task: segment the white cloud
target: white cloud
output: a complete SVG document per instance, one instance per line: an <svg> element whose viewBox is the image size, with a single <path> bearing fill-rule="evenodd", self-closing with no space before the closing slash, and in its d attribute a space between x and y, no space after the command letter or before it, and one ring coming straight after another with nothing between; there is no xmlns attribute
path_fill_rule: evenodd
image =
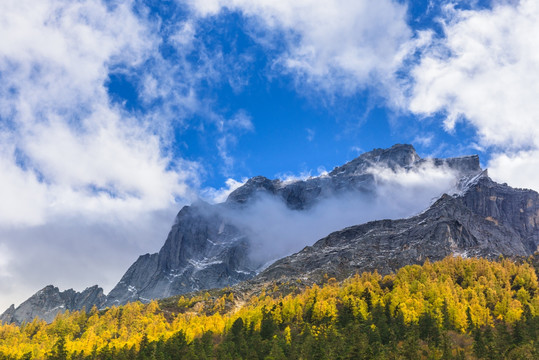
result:
<svg viewBox="0 0 539 360"><path fill-rule="evenodd" d="M294 1L278 0L192 0L188 2L201 17L215 15L225 9L242 12L245 16L257 19L256 24L272 31L280 32L286 38L287 48L276 61L275 66L284 71L293 73L301 83L307 83L328 91L351 92L361 89L370 84L384 83L392 79L407 51L406 44L412 34L406 22L406 6L391 0L370 1L364 0L300 0Z"/></svg>
<svg viewBox="0 0 539 360"><path fill-rule="evenodd" d="M90 0L71 2L52 0L36 2L7 0L0 3L0 36L3 40L0 44L0 70L3 74L1 108L14 110L20 122L33 121L61 111L73 112L72 104L78 104L81 113L92 110L91 105L97 101L102 102L106 100L106 93L103 83L108 74L107 67L119 63L134 64L138 62L152 49L152 39L130 10L129 3L118 5L112 11L99 0ZM2 117L6 117L10 113L1 112Z"/></svg>
<svg viewBox="0 0 539 360"><path fill-rule="evenodd" d="M135 118L110 101L106 86L110 72L120 68L127 73L147 59L154 58L161 40L154 35L152 25L132 12L132 1L109 3L98 0L65 1L61 0L7 0L0 2L0 145L0 249L0 287L2 294L0 309L25 298L48 283L80 289L98 282L109 289L138 255L149 250L156 251L164 240L175 213L190 195L190 184L197 182L198 164L174 158L168 152L167 133L169 117L161 122L157 117ZM186 85L181 106L194 102L192 91ZM147 93L159 92L159 86L148 81ZM5 268L12 276L7 284ZM183 36L188 40L188 28Z"/></svg>
<svg viewBox="0 0 539 360"><path fill-rule="evenodd" d="M505 182L514 187L533 189L539 192L539 150L535 149L534 150L522 151L514 153L510 153L506 154L502 153L495 154L489 162L489 175L496 181L501 183Z"/></svg>
<svg viewBox="0 0 539 360"><path fill-rule="evenodd" d="M138 202L141 211L155 210L174 202L174 195L185 196L187 192L185 174L167 170L170 159L161 155L159 139L154 135L147 134L138 127L121 121L114 112L104 109L84 121L85 125L83 133L78 133L61 120L51 120L46 124L38 124L21 140L21 144L32 164L54 187L70 190L66 193L57 193L55 206L66 206L72 211L87 211L86 205L102 196L114 207L116 203L124 204L130 201L132 206ZM100 211L105 211L107 202L99 201Z"/></svg>
<svg viewBox="0 0 539 360"><path fill-rule="evenodd" d="M451 6L446 7L444 27L445 36L427 43L421 50L420 62L411 71L413 82L410 94L409 109L414 113L429 116L440 113L445 114L444 127L451 133L458 122L471 124L477 131L479 142L475 146L484 150L495 149L488 166L494 179L516 186L539 189L538 177L539 135L539 29L539 4L533 0L523 0L518 2L510 1L496 2L492 9L474 10L458 10Z"/></svg>
<svg viewBox="0 0 539 360"><path fill-rule="evenodd" d="M240 181L230 178L225 181L226 186L218 189L211 188L206 188L201 191L201 196L204 200L214 204L225 202L228 197L228 195L238 188L246 183L247 179L248 178L244 178Z"/></svg>
<svg viewBox="0 0 539 360"><path fill-rule="evenodd" d="M434 41L423 50L420 62L412 71L413 83L409 107L412 112L428 116L441 112L447 114L444 123L447 130L452 131L458 121L469 122L477 129L481 145L490 146L499 146L511 149L520 149L539 146L539 50L539 4L533 0L522 0L518 4L502 2L494 6L492 10L474 10L466 11L447 8L445 28L445 37Z"/></svg>
<svg viewBox="0 0 539 360"><path fill-rule="evenodd" d="M121 210L127 216L139 211L151 211L170 206L176 196L187 196L187 177L195 174L172 165L171 160L161 149L161 139L144 124L129 117L111 104L104 84L107 80L109 67L115 65L130 66L143 60L157 44L143 23L130 11L129 2L110 8L100 1L88 0L74 3L53 0L36 3L27 1L6 1L0 5L0 37L6 40L0 43L0 69L3 81L0 88L0 116L7 125L1 129L6 144L1 161L4 172L1 187L6 194L0 208L0 224L17 222L29 225L46 222L46 217L74 211L104 213Z"/></svg>
<svg viewBox="0 0 539 360"><path fill-rule="evenodd" d="M178 28L170 38L175 45L184 49L184 51L188 49L192 49L192 47L195 41L196 31L196 26L191 21L187 21L180 24Z"/></svg>
<svg viewBox="0 0 539 360"><path fill-rule="evenodd" d="M37 3L30 1L8 1L0 3L0 38L5 39L0 44L0 70L3 80L0 86L0 117L7 125L0 130L8 143L2 161L5 175L2 180L2 191L11 193L12 202L2 201L0 212L10 215L0 218L0 224L15 221L32 224L46 221L45 216L65 212L94 210L105 213L111 210L124 210L129 217L131 211L150 211L169 206L176 196L185 196L187 192L185 172L171 166L170 159L161 149L160 139L143 123L136 121L111 104L105 86L111 65L133 66L148 56L158 43L143 23L132 13L129 2L110 7L97 0L73 2L50 0ZM11 208L20 208L20 213L29 213L26 217L11 213ZM23 191L16 183L27 185Z"/></svg>

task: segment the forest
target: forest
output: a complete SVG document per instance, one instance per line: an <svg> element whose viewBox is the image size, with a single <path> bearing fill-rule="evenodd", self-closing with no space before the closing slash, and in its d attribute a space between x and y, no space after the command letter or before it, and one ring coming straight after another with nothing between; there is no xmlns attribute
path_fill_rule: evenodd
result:
<svg viewBox="0 0 539 360"><path fill-rule="evenodd" d="M241 293L235 287L174 297L145 304L136 302L103 310L68 312L61 314L50 324L38 319L20 325L0 324L0 359L82 359L153 359L157 360L176 359L539 359L539 297L536 260L532 257L519 261L500 258L495 261L473 258L447 257L443 261L407 266L393 274L382 276L376 272L357 274L341 282L326 276L321 284L308 285L300 281L267 284L261 291Z"/></svg>

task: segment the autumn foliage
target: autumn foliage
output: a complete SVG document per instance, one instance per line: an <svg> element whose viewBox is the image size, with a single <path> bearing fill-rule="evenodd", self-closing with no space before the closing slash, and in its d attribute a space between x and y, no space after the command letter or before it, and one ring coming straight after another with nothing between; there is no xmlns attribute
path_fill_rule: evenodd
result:
<svg viewBox="0 0 539 360"><path fill-rule="evenodd" d="M257 295L246 296L227 289L216 292L177 297L159 303L155 301L148 304L133 303L100 311L96 309L60 314L50 325L38 319L20 325L4 324L0 325L0 359L129 359L254 358L258 359L371 358L493 358L536 358L539 353L539 297L537 273L529 261L518 264L508 260L494 261L449 257L439 262L404 267L395 274L382 276L375 272L358 274L340 283L327 277L323 284L303 288L300 283L273 284Z"/></svg>

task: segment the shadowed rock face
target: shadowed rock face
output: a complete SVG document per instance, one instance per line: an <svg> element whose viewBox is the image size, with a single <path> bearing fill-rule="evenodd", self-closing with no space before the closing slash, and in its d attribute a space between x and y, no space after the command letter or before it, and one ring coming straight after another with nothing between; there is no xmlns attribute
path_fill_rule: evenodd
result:
<svg viewBox="0 0 539 360"><path fill-rule="evenodd" d="M115 288L109 293L107 305L123 304L129 301L139 300L146 301L157 298L161 298L197 290L228 286L252 277L256 274L256 265L250 262L247 255L248 245L247 239L238 229L227 223L221 215L218 207L199 202L185 207L180 211L163 247L158 254L141 256L129 269Z"/></svg>
<svg viewBox="0 0 539 360"><path fill-rule="evenodd" d="M9 309L0 316L0 321L8 323L21 323L24 321L30 321L37 317L51 323L57 314L67 310L72 311L85 309L90 310L94 305L98 307L103 306L106 300L103 289L96 286L90 287L82 292L77 292L71 289L62 292L56 287L49 285L39 291L16 308L12 305Z"/></svg>
<svg viewBox="0 0 539 360"><path fill-rule="evenodd" d="M462 194L444 195L426 211L408 219L376 221L348 228L335 232L297 253L279 260L257 276L255 283L281 279L287 280L300 278L315 281L325 274L341 279L357 272L376 270L381 273L386 274L406 265L423 263L427 258L433 261L440 260L449 255L472 256L495 258L500 255L509 256L529 256L539 247L539 220L538 216L539 194L530 190L514 189L506 185L497 184L484 174L475 179Z"/></svg>
<svg viewBox="0 0 539 360"><path fill-rule="evenodd" d="M512 233L512 239L519 239L527 254L529 254L539 251L538 229L539 225L539 195L534 191L522 189L515 189L505 184L499 184L491 180L487 177L482 177L478 180L476 185L469 189L463 196L459 197L460 202L477 214L498 227L504 227L510 229Z"/></svg>

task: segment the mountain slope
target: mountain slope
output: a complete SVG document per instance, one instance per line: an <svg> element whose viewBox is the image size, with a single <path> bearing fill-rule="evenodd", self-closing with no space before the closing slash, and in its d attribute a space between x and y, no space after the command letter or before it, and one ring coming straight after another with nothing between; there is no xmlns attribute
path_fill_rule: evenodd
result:
<svg viewBox="0 0 539 360"><path fill-rule="evenodd" d="M140 257L129 269L114 289L109 293L107 305L123 304L129 301L140 300L144 301L207 288L224 287L252 277L256 274L256 265L251 262L247 254L248 240L237 228L227 223L219 213L219 209L204 203L198 202L189 207L185 207L180 211L163 247L158 254L146 255Z"/></svg>
<svg viewBox="0 0 539 360"><path fill-rule="evenodd" d="M300 277L315 281L325 274L342 279L356 272L376 270L385 274L389 273L409 264L422 264L427 258L434 261L450 255L458 255L466 257L478 257L495 258L500 255L509 256L529 256L539 249L539 194L533 190L514 189L508 186L495 183L484 173L473 180L462 193L451 196L445 194L427 210L416 216L407 219L374 221L335 232L297 253L277 261L257 276L256 281L261 282L280 279L294 279Z"/></svg>

